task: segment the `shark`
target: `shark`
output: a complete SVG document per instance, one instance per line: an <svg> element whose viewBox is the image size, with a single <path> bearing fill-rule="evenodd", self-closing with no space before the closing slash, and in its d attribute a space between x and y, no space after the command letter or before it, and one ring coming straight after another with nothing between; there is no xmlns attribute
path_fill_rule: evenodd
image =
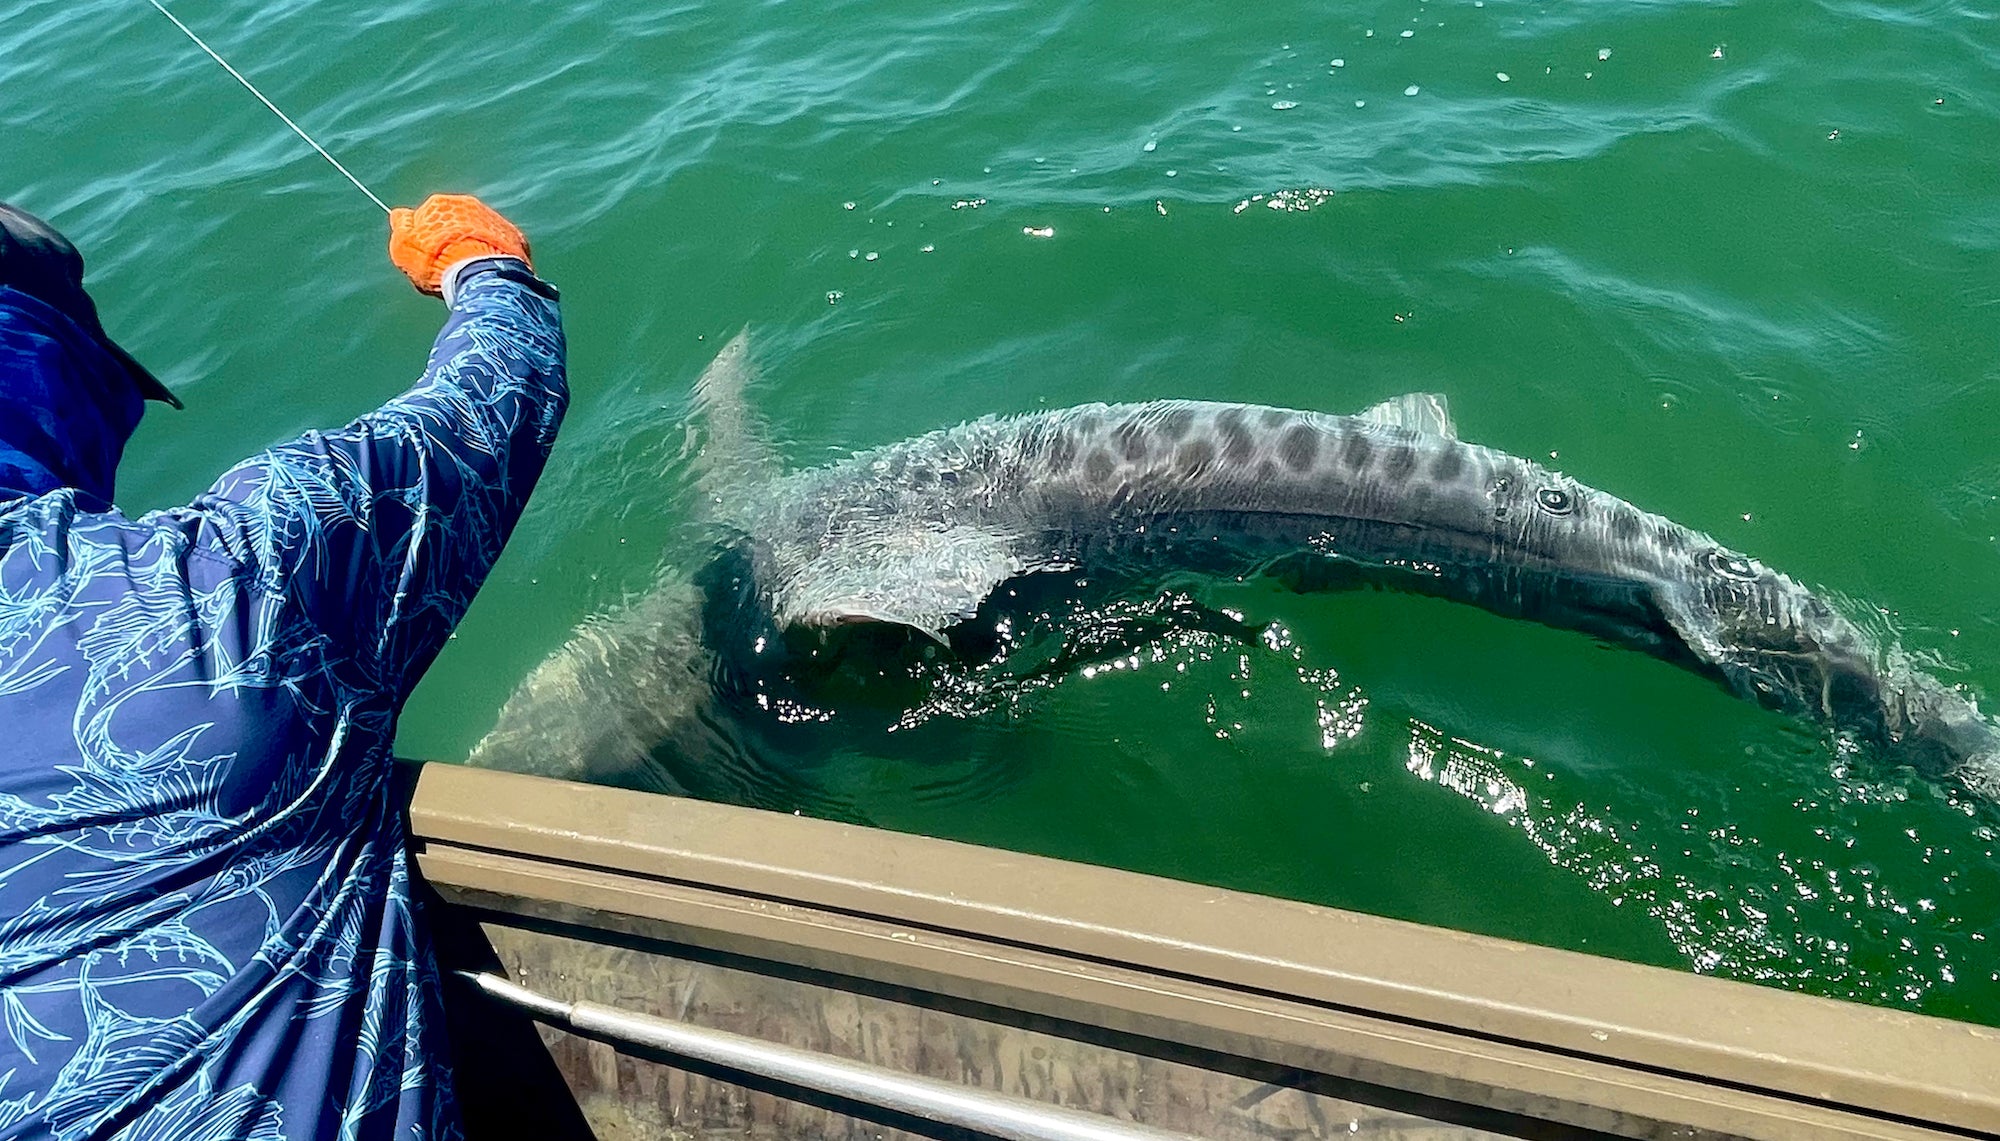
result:
<svg viewBox="0 0 2000 1141"><path fill-rule="evenodd" d="M694 384L691 410L705 437L692 477L698 515L719 537L701 571L664 577L650 592L586 624L517 687L470 762L581 779L621 780L663 749L689 754L748 746L746 706L782 716L770 686L728 682L786 669L787 648L860 632L897 634L947 653L1004 585L1078 575L1143 591L1168 576L1277 574L1321 588L1366 585L1445 598L1629 647L1699 673L1760 706L1813 721L1892 761L2000 798L2000 732L1966 694L1920 669L1893 640L1876 638L1800 582L1701 533L1536 462L1461 439L1445 396L1410 393L1349 415L1226 402L1168 399L984 417L803 470L785 471L749 401L748 336L739 333Z"/></svg>

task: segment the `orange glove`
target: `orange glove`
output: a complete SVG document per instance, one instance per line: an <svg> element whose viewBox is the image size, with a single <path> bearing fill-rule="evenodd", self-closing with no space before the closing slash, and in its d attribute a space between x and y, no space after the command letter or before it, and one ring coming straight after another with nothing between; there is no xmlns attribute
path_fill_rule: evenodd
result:
<svg viewBox="0 0 2000 1141"><path fill-rule="evenodd" d="M436 296L441 294L443 275L451 266L466 259L484 256L509 256L529 261L529 244L517 228L477 198L467 195L432 195L417 209L399 208L390 211L389 257L419 291Z"/></svg>

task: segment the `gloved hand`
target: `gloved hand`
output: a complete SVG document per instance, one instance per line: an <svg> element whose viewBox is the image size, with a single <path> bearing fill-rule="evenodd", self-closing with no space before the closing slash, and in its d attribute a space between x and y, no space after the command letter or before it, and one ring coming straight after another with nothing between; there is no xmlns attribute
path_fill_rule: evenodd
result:
<svg viewBox="0 0 2000 1141"><path fill-rule="evenodd" d="M390 212L389 256L420 292L441 296L443 274L448 268L466 259L485 256L510 256L529 262L529 244L517 228L477 198L467 195L433 195L415 210L400 207Z"/></svg>

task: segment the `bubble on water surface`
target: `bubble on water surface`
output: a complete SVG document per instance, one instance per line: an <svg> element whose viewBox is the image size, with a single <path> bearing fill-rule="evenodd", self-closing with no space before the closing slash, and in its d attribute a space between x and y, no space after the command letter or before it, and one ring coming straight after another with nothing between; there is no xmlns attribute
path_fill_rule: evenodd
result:
<svg viewBox="0 0 2000 1141"><path fill-rule="evenodd" d="M1304 212L1318 205L1334 194L1333 190L1313 187L1294 190L1279 190L1268 196L1258 195L1239 204L1235 211L1240 213L1252 201L1263 201L1267 208L1274 210Z"/></svg>

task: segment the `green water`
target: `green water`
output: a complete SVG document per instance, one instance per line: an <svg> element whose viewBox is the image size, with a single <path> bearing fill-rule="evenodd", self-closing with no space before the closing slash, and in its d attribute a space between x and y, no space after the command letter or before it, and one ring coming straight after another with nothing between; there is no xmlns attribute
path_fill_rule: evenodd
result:
<svg viewBox="0 0 2000 1141"><path fill-rule="evenodd" d="M1537 458L1790 571L1972 691L2000 698L2000 459L2000 17L1977 4L1428 1L1309 5L392 3L183 0L176 9L392 202L469 189L504 207L533 237L540 267L565 290L575 401L550 470L512 547L402 722L405 754L462 757L515 683L576 624L648 583L678 520L686 387L726 336L753 327L769 418L801 465L987 412L1176 395L1349 411L1414 388L1448 394L1466 438ZM1202 588L1203 600L1274 624L1264 644L1184 638L973 717L937 718L894 740L841 742L794 773L798 808L2000 1025L2000 818L1649 658L1445 603L1374 593L1311 597L1259 582ZM85 249L108 326L188 399L186 413L151 412L128 456L120 498L130 512L189 498L230 461L280 436L366 410L413 377L440 316L387 266L380 215L139 0L28 0L0 15L0 194L55 218Z"/></svg>

